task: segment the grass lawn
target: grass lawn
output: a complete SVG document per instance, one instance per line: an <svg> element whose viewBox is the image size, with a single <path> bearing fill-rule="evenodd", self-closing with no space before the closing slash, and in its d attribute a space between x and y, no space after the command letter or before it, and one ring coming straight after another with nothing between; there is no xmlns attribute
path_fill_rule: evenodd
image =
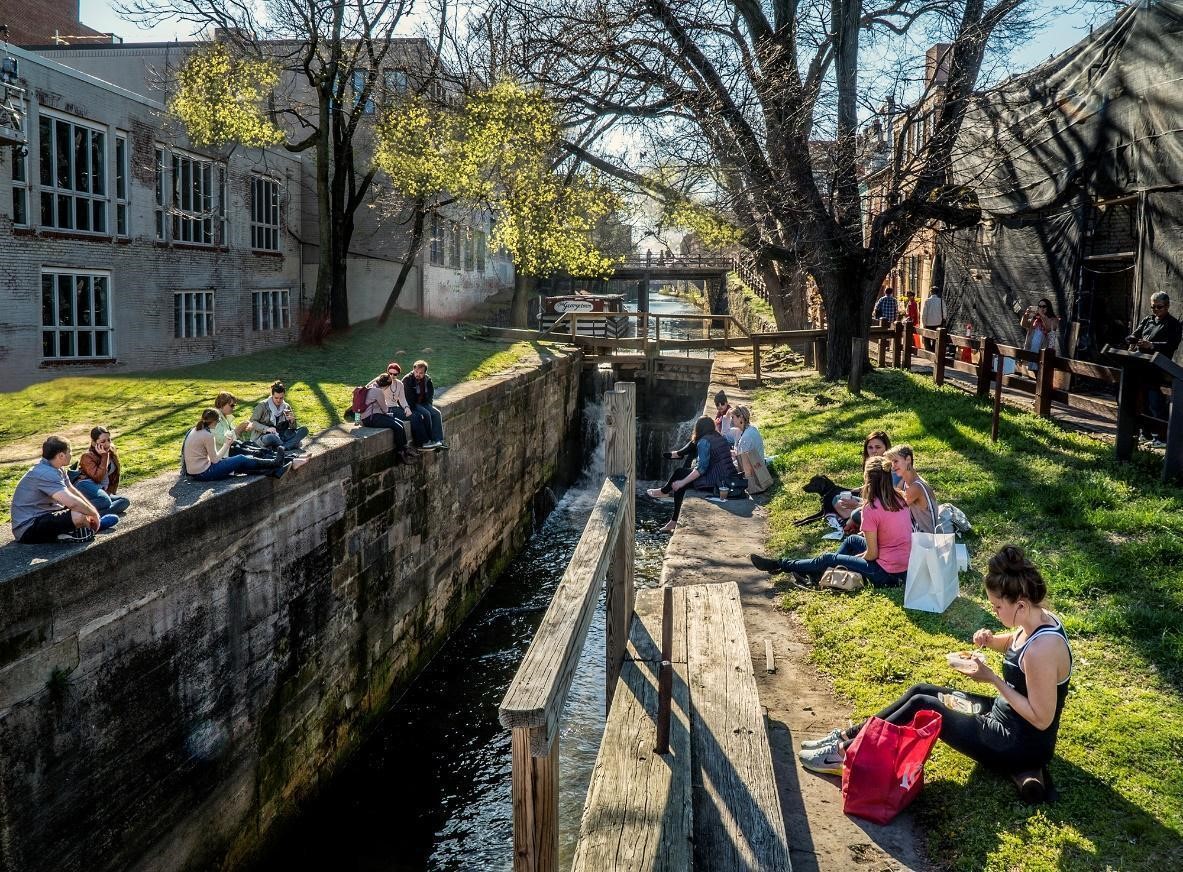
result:
<svg viewBox="0 0 1183 872"><path fill-rule="evenodd" d="M990 444L989 405L952 388L936 389L929 379L886 369L866 378L862 397L816 378L757 394L753 411L783 484L771 504L770 553L799 557L836 546L820 539L822 525L794 530L790 520L815 512L818 499L799 490L812 474L823 473L846 485L860 481L862 437L872 429L885 429L895 442L914 446L919 471L933 486L939 499L962 507L972 524L970 572L962 574L962 595L943 616L902 610L902 592L863 592L855 596L818 595L785 588L784 605L800 617L815 643L813 659L862 717L871 714L918 680L983 690L944 665L945 653L964 648L976 627L999 629L982 592L982 573L989 555L1008 541L1023 546L1048 579L1052 609L1064 619L1077 661L1051 770L1062 798L1051 806L1029 807L1019 802L1012 785L939 743L927 769L927 785L916 806L934 862L956 870L1171 870L1183 868L1183 490L1158 482L1161 457L1141 453L1133 464L1118 465L1110 447L1025 413L1004 410L999 443ZM1001 657L991 651L991 666L1001 673Z"/></svg>
<svg viewBox="0 0 1183 872"><path fill-rule="evenodd" d="M63 377L13 393L0 394L0 522L9 522L11 495L22 474L40 457L40 445L46 435L57 432L70 439L76 457L88 447L90 427L100 423L111 428L123 469L123 481L128 483L178 468L181 439L218 392L228 390L239 398L238 421L248 417L255 402L267 396L270 383L279 378L288 386L288 398L300 423L314 433L340 422L342 411L350 405L352 388L384 370L386 362L397 359L406 374L416 358L427 358L436 389L503 370L530 352L530 344L467 338L451 325L397 310L383 328L369 322L318 347L285 347L175 370L114 376Z"/></svg>

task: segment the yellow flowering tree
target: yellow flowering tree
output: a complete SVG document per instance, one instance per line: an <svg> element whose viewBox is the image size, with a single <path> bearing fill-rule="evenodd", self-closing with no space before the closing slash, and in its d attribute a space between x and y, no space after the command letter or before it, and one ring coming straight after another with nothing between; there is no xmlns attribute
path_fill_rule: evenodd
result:
<svg viewBox="0 0 1183 872"><path fill-rule="evenodd" d="M254 148L278 145L284 140L284 132L268 118L263 107L265 96L273 91L279 80L279 67L270 61L233 56L223 43L212 43L190 55L177 75L177 89L168 104L168 111L183 123L190 141L198 147L219 148L233 142Z"/></svg>

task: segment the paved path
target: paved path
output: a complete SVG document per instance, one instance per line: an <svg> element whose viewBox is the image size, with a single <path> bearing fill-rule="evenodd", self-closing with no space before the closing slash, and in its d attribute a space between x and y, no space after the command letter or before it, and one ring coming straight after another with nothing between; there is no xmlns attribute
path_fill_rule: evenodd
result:
<svg viewBox="0 0 1183 872"><path fill-rule="evenodd" d="M801 739L821 735L851 717L851 706L835 697L831 685L807 663L810 648L806 632L794 618L777 608L781 596L767 574L755 571L748 560L749 552L762 549L767 537L767 510L756 500L731 500L725 504L688 496L683 507L682 520L667 549L663 578L676 585L734 581L739 587L760 700L768 714L769 738L789 843L793 872L926 869L921 840L907 812L885 828L842 815L839 780L805 772L796 761L796 746ZM751 369L747 355L721 353L716 359L710 395L722 387L734 403L746 401L747 395L738 389L737 374ZM776 673L765 672L765 639L773 643Z"/></svg>

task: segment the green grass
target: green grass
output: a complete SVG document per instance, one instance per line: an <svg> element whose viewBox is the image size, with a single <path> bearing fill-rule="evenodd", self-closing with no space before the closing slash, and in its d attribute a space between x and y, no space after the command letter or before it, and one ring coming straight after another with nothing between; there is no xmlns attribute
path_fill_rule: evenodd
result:
<svg viewBox="0 0 1183 872"><path fill-rule="evenodd" d="M1124 466L1112 460L1112 446L1059 428L1029 414L1004 410L998 444L989 442L990 411L987 403L898 370L883 370L865 379L862 396L814 378L757 394L753 411L784 485L771 502L771 552L796 557L834 546L819 539L820 525L796 530L790 521L816 510L816 497L799 491L811 474L823 473L846 485L859 482L862 436L873 429L886 429L894 441L914 446L918 468L942 500L962 507L973 525L970 572L962 575L962 595L942 616L902 610L902 592L863 592L856 596L828 596L787 590L783 603L800 617L814 641L812 659L863 717L869 715L919 680L967 687L973 684L944 665L946 652L961 649L977 627L999 628L982 593L981 573L990 554L1008 541L1022 545L1046 576L1053 608L1065 621L1077 660L1052 769L1062 799L1050 806L1028 807L1019 802L1012 785L939 743L927 770L925 789L916 806L934 862L955 870L1165 870L1183 868L1183 491L1157 481L1162 458L1144 454Z"/></svg>
<svg viewBox="0 0 1183 872"><path fill-rule="evenodd" d="M350 404L352 388L382 371L389 360L397 360L407 373L415 358L427 358L436 389L503 370L531 351L530 344L470 338L449 324L397 311L383 328L369 322L318 347L289 346L176 370L115 376L63 377L13 393L0 394L0 523L9 521L11 496L18 480L40 454L40 442L53 431L68 436L77 456L87 448L89 428L99 423L111 428L123 468L123 482L128 483L177 468L182 436L221 390L230 391L240 399L236 419L249 416L253 404L267 395L269 385L278 377L288 386L288 398L301 424L314 433L341 422L341 412Z"/></svg>

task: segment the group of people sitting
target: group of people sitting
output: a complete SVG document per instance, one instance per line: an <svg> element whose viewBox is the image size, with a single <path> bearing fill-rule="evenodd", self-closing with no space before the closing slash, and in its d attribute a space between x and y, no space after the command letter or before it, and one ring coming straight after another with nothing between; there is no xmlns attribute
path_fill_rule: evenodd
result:
<svg viewBox="0 0 1183 872"><path fill-rule="evenodd" d="M671 533L676 529L685 495L688 489L705 492L725 490L738 479L743 481L745 493L758 493L763 489L758 483L756 466L763 467L765 462L763 438L751 421L751 410L745 406L731 407L725 392L721 390L715 395L716 417L702 416L695 423L691 437L686 444L665 454L666 458L684 461L662 486L648 489L646 494L655 499L673 496L674 508L670 521L661 528L661 532Z"/></svg>
<svg viewBox="0 0 1183 872"><path fill-rule="evenodd" d="M73 453L68 440L54 435L44 441L41 460L21 478L13 495L11 521L15 540L29 545L63 541L89 542L96 532L114 527L132 502L117 492L122 468L108 429L99 425L91 430L89 448L72 467ZM300 448L310 431L298 424L294 411L286 399L287 389L280 380L270 386L269 396L255 405L249 419L237 423L234 416L239 400L229 392L220 392L183 438L181 450L181 474L201 483L222 480L237 474L269 475L278 478L307 461ZM414 459L415 449L408 445L402 421L410 421L414 445L423 449L445 448L442 415L433 405L434 391L426 361L418 360L407 377L399 381L400 367L393 362L367 386L367 409L360 422L366 427L390 427L395 437L396 463Z"/></svg>
<svg viewBox="0 0 1183 872"><path fill-rule="evenodd" d="M976 681L993 686L998 695L965 694L950 687L918 683L876 715L889 723L906 726L921 709L942 714L940 738L976 761L1012 777L1025 801L1033 804L1049 797L1052 783L1046 766L1052 758L1073 665L1072 654L1062 622L1046 607L1047 587L1040 573L1018 546L1007 545L991 558L985 580L986 596L995 615L1011 632L999 633L983 628L973 633L972 645L1004 654L1002 675L995 673L980 656L966 651L949 655L951 667ZM885 431L874 431L863 441L864 477L859 496L843 492L832 497L834 513L853 520L859 529L846 537L837 551L803 559L777 559L753 553L750 560L756 568L771 573L788 573L799 587L813 587L826 568L841 567L858 573L875 586L899 586L906 580L912 532L932 532L938 522L934 490L915 472L915 454L906 444L893 448ZM799 757L804 768L824 774L842 774L846 753L861 729L861 723L802 743Z"/></svg>

